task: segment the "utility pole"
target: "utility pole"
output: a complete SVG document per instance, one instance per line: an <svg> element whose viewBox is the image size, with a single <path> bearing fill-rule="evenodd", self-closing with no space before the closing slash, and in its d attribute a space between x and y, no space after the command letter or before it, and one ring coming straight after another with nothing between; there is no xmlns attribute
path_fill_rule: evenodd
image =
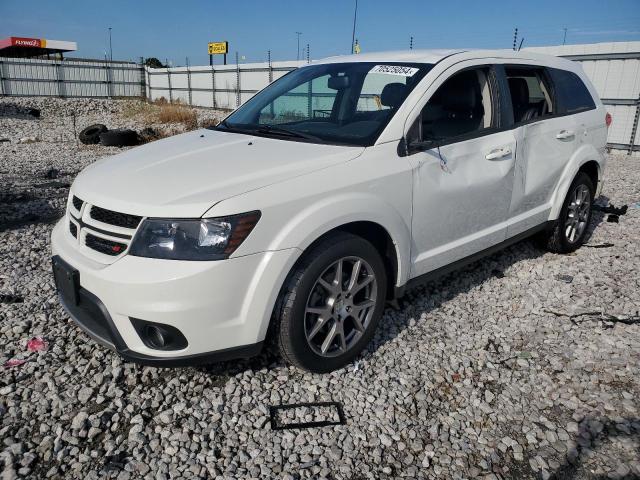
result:
<svg viewBox="0 0 640 480"><path fill-rule="evenodd" d="M110 61L113 61L112 48L112 27L108 27L109 35L109 43L110 57Z"/></svg>
<svg viewBox="0 0 640 480"><path fill-rule="evenodd" d="M410 39L410 50L414 49L413 48L413 38L415 37L411 36Z"/></svg>
<svg viewBox="0 0 640 480"><path fill-rule="evenodd" d="M566 43L567 29L566 27L562 30L564 30L563 43L564 46Z"/></svg>
<svg viewBox="0 0 640 480"><path fill-rule="evenodd" d="M302 33L303 32L295 32L297 36L297 57L296 57L299 62L300 59L300 37Z"/></svg>
<svg viewBox="0 0 640 480"><path fill-rule="evenodd" d="M514 47L512 47L515 52L516 49L518 33L518 28L516 27L514 31L513 46Z"/></svg>
<svg viewBox="0 0 640 480"><path fill-rule="evenodd" d="M355 39L356 24L357 16L358 0L355 0L354 20L353 21L352 39L351 46L351 51L352 55L354 53Z"/></svg>

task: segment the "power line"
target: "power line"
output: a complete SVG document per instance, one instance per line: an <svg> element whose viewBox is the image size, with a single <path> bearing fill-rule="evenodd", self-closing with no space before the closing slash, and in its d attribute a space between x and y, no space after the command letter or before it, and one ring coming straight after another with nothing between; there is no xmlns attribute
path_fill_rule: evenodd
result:
<svg viewBox="0 0 640 480"><path fill-rule="evenodd" d="M300 37L302 33L303 32L295 32L297 36L297 54L296 58L298 62L300 59Z"/></svg>
<svg viewBox="0 0 640 480"><path fill-rule="evenodd" d="M351 54L354 54L355 42L356 22L357 16L358 0L355 0L354 18L353 23L352 37L351 48Z"/></svg>

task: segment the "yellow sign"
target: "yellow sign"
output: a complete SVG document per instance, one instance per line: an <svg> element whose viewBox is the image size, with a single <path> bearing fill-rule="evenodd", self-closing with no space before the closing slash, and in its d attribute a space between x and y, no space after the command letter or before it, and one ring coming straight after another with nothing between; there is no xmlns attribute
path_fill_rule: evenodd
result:
<svg viewBox="0 0 640 480"><path fill-rule="evenodd" d="M210 55L215 54L227 54L228 52L228 43L229 42L226 41L222 42L214 42L208 43L208 52Z"/></svg>

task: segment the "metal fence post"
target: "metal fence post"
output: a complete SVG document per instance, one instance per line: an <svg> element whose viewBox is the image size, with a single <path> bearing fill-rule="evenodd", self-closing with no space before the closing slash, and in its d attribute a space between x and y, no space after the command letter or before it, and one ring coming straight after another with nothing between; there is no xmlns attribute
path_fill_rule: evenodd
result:
<svg viewBox="0 0 640 480"><path fill-rule="evenodd" d="M3 62L0 58L0 95L5 96L3 95L7 95L7 89L5 85L5 79Z"/></svg>
<svg viewBox="0 0 640 480"><path fill-rule="evenodd" d="M236 57L236 106L239 107L241 103L241 94L240 73L239 61L238 54L237 50L235 55Z"/></svg>
<svg viewBox="0 0 640 480"><path fill-rule="evenodd" d="M213 65L211 65L212 86L212 107L215 109L217 107L216 100L216 94L215 73L215 69Z"/></svg>
<svg viewBox="0 0 640 480"><path fill-rule="evenodd" d="M110 76L109 71L108 61L106 55L105 54L104 73L105 71L106 97L111 98Z"/></svg>
<svg viewBox="0 0 640 480"><path fill-rule="evenodd" d="M146 83L144 91L145 98L148 102L152 100L151 77L150 72L149 73L148 67L147 67L143 65L143 74L146 80ZM147 87L148 89L148 95L147 92Z"/></svg>
<svg viewBox="0 0 640 480"><path fill-rule="evenodd" d="M308 85L308 95L307 93L308 101L308 118L311 119L312 117L313 112L312 105L312 80L309 80Z"/></svg>
<svg viewBox="0 0 640 480"><path fill-rule="evenodd" d="M63 85L64 80L63 69L62 61L60 61L60 62L56 64L57 79L58 87L58 96L62 98L65 96L64 87L64 83Z"/></svg>
<svg viewBox="0 0 640 480"><path fill-rule="evenodd" d="M147 74L144 63L144 60L141 56L140 63L140 68L139 72L140 74L141 94L141 98L146 99L147 99L147 82L148 84Z"/></svg>
<svg viewBox="0 0 640 480"><path fill-rule="evenodd" d="M187 56L186 61L187 80L188 90L188 99L189 105L192 105L192 100L191 79L191 75L189 65L189 60Z"/></svg>
<svg viewBox="0 0 640 480"><path fill-rule="evenodd" d="M640 118L640 95L636 103L636 108L631 133L627 155L631 155L634 149L635 145L635 141L638 130L638 125Z"/></svg>
<svg viewBox="0 0 640 480"><path fill-rule="evenodd" d="M172 94L171 76L171 72L169 71L169 67L167 64L167 75L168 83L169 99L169 103L173 103Z"/></svg>

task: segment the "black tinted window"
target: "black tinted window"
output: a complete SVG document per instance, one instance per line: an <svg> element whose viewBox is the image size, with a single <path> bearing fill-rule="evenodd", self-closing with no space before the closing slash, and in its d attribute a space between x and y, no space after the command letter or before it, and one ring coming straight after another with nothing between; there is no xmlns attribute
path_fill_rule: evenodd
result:
<svg viewBox="0 0 640 480"><path fill-rule="evenodd" d="M233 113L216 128L236 133L276 137L283 140L301 139L318 143L333 143L368 146L374 144L377 138L414 88L431 68L431 64L399 63L352 62L311 65L300 68L282 77L254 96Z"/></svg>
<svg viewBox="0 0 640 480"><path fill-rule="evenodd" d="M457 73L443 83L430 99L423 109L421 115L422 139L427 140L443 141L455 137L469 135L492 127L492 104L489 68L478 68Z"/></svg>
<svg viewBox="0 0 640 480"><path fill-rule="evenodd" d="M557 97L559 113L574 113L595 108L595 104L588 90L579 76L572 72L556 69L549 69L555 88Z"/></svg>
<svg viewBox="0 0 640 480"><path fill-rule="evenodd" d="M549 87L547 79L542 68L514 66L505 68L505 72L507 79L513 112L514 122L519 123L532 121L549 115L553 113L553 93Z"/></svg>

